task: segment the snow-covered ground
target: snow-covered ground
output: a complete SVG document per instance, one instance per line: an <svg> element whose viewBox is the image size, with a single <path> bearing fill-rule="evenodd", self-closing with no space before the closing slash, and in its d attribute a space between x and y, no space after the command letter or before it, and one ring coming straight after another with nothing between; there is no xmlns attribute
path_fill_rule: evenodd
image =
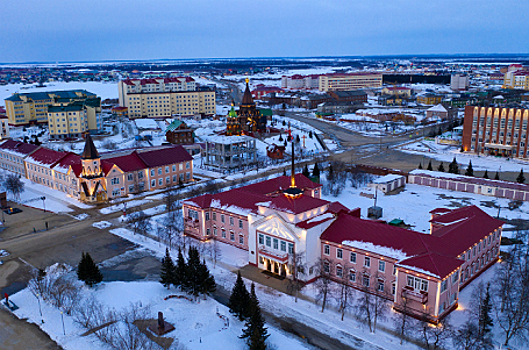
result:
<svg viewBox="0 0 529 350"><path fill-rule="evenodd" d="M21 93L40 92L64 90L84 89L95 94L103 99L118 99L118 90L116 82L47 82L45 87L36 87L37 84L30 84L26 85L22 84L11 84L0 86L0 105L3 105L5 99L15 93Z"/></svg>
<svg viewBox="0 0 529 350"><path fill-rule="evenodd" d="M101 214L108 214L116 212L134 207L140 206L147 203L149 203L152 201L144 199L146 200L132 200L125 203L122 203L100 209Z"/></svg>
<svg viewBox="0 0 529 350"><path fill-rule="evenodd" d="M485 155L479 155L468 152L460 152L460 147L455 146L436 144L434 140L425 139L398 148L407 153L422 155L444 162L446 164L450 163L455 156L461 170L465 171L470 161L472 161L472 166L474 170L489 170L489 176L494 176L491 172L502 171L519 172L522 168L525 173L529 172L529 162L518 159L510 159ZM426 167L427 163L422 166Z"/></svg>

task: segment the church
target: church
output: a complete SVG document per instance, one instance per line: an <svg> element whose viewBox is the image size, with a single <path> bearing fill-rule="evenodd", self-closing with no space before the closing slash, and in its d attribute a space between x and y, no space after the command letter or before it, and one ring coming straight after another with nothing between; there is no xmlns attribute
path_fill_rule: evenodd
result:
<svg viewBox="0 0 529 350"><path fill-rule="evenodd" d="M226 136L233 136L248 135L252 133L266 131L267 117L261 113L261 112L256 106L249 88L249 80L246 78L246 86L241 103L238 110L236 112L233 105L227 117L227 125Z"/></svg>

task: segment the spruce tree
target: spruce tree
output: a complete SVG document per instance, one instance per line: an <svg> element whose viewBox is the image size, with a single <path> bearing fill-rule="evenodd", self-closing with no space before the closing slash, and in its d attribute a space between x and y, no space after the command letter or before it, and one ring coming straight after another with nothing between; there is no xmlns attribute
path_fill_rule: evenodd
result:
<svg viewBox="0 0 529 350"><path fill-rule="evenodd" d="M94 262L89 253L83 252L81 261L79 262L77 275L79 279L85 282L85 284L91 287L101 282L103 278L102 274L97 266Z"/></svg>
<svg viewBox="0 0 529 350"><path fill-rule="evenodd" d="M166 252L165 256L162 260L161 270L160 275L160 282L163 286L168 288L169 289L174 279L175 267L169 252L168 248L166 248Z"/></svg>
<svg viewBox="0 0 529 350"><path fill-rule="evenodd" d="M250 295L246 288L239 271L238 272L237 278L231 293L228 304L229 311L236 316L241 320L245 319L250 316L249 308L250 302Z"/></svg>
<svg viewBox="0 0 529 350"><path fill-rule="evenodd" d="M522 185L525 181L525 178L523 173L523 169L521 169L520 173L516 179L516 180L518 183L522 183Z"/></svg>
<svg viewBox="0 0 529 350"><path fill-rule="evenodd" d="M264 320L262 316L258 300L255 293L255 286L252 282L250 296L250 316L245 325L246 329L243 329L243 333L239 338L246 338L246 342L250 350L262 350L266 349L266 340L269 336L267 330L264 326Z"/></svg>
<svg viewBox="0 0 529 350"><path fill-rule="evenodd" d="M455 157L454 157L452 162L449 164L449 168L448 172L454 174L459 174L459 168Z"/></svg>
<svg viewBox="0 0 529 350"><path fill-rule="evenodd" d="M188 257L185 272L186 280L185 278L187 292L195 297L199 296L201 283L200 278L200 267L201 263L199 253L197 248L190 246L188 252Z"/></svg>
<svg viewBox="0 0 529 350"><path fill-rule="evenodd" d="M428 172L429 171L433 171L433 167L430 159L428 166L427 167Z"/></svg>
<svg viewBox="0 0 529 350"><path fill-rule="evenodd" d="M310 172L309 172L307 164L305 164L305 166L303 170L302 174L308 178L309 176L310 178Z"/></svg>
<svg viewBox="0 0 529 350"><path fill-rule="evenodd" d="M484 179L489 179L488 170L486 170L483 176Z"/></svg>
<svg viewBox="0 0 529 350"><path fill-rule="evenodd" d="M309 138L312 139L313 138L313 134L312 131L309 131Z"/></svg>
<svg viewBox="0 0 529 350"><path fill-rule="evenodd" d="M320 171L319 167L317 163L315 163L313 170L313 177L319 178L320 176Z"/></svg>
<svg viewBox="0 0 529 350"><path fill-rule="evenodd" d="M421 162L418 167L418 169L423 169L422 164Z"/></svg>
<svg viewBox="0 0 529 350"><path fill-rule="evenodd" d="M479 330L479 336L484 337L490 333L493 326L493 321L491 316L492 308L492 303L490 293L490 283L488 283L486 288L485 295L483 299L480 307L478 320Z"/></svg>
<svg viewBox="0 0 529 350"><path fill-rule="evenodd" d="M204 295L209 295L215 291L216 289L216 283L214 277L211 275L204 259L203 258L202 262L199 267L199 275L200 279L199 292Z"/></svg>
<svg viewBox="0 0 529 350"><path fill-rule="evenodd" d="M329 166L327 177L328 182L329 181L332 181L334 178L334 171L331 163Z"/></svg>
<svg viewBox="0 0 529 350"><path fill-rule="evenodd" d="M496 180L500 180L499 172L497 171L494 178Z"/></svg>
<svg viewBox="0 0 529 350"><path fill-rule="evenodd" d="M471 160L470 159L469 164L465 172L465 175L468 176L474 176Z"/></svg>
<svg viewBox="0 0 529 350"><path fill-rule="evenodd" d="M286 171L286 169L283 169L283 176L287 176Z"/></svg>
<svg viewBox="0 0 529 350"><path fill-rule="evenodd" d="M439 173L440 172L444 172L445 171L444 167L443 162L441 162L438 168Z"/></svg>
<svg viewBox="0 0 529 350"><path fill-rule="evenodd" d="M181 287L181 289L185 291L186 285L186 263L180 248L179 247L177 260L173 275L173 278L171 283L176 287Z"/></svg>

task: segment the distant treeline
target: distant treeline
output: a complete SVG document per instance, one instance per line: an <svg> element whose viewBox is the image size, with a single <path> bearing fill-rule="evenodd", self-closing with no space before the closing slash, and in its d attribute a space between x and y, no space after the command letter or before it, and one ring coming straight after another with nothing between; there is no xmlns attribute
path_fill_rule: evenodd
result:
<svg viewBox="0 0 529 350"><path fill-rule="evenodd" d="M450 84L451 75L426 75L396 74L383 74L383 84L395 84L418 83L441 84Z"/></svg>

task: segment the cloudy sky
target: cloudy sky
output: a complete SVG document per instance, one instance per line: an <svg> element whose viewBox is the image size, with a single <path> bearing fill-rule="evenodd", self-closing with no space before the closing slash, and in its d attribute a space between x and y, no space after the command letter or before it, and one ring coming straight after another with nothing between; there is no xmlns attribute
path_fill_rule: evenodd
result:
<svg viewBox="0 0 529 350"><path fill-rule="evenodd" d="M253 0L49 0L4 0L2 4L2 18L0 22L0 62L71 61L244 57L277 57L414 54L471 53L529 53L529 0Z"/></svg>

